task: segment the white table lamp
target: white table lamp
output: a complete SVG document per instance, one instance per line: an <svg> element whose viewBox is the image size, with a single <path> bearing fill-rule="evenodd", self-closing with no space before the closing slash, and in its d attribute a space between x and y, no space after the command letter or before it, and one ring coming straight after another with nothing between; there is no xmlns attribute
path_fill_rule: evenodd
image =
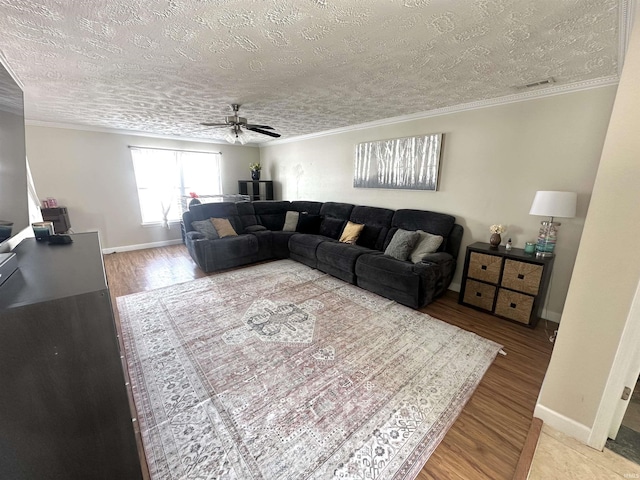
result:
<svg viewBox="0 0 640 480"><path fill-rule="evenodd" d="M536 215L550 217L549 221L542 221L536 246L536 255L541 257L552 256L557 239L557 230L561 224L554 221L554 217L569 218L575 217L577 200L577 193L573 192L553 191L537 191L530 210L530 215Z"/></svg>

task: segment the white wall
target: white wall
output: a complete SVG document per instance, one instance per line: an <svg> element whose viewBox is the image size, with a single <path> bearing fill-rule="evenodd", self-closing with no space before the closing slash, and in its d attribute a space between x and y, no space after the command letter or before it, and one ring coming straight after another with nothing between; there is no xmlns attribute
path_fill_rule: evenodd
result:
<svg viewBox="0 0 640 480"><path fill-rule="evenodd" d="M259 148L193 142L69 129L35 126L26 127L27 152L37 192L40 198L55 197L59 204L68 207L73 230L77 232L99 230L103 249L169 242L181 238L179 224L173 224L169 230L156 226L142 226L134 173L128 145L183 149L211 152L222 152L223 193L238 193L237 180L250 178L248 164L259 161Z"/></svg>
<svg viewBox="0 0 640 480"><path fill-rule="evenodd" d="M562 220L546 318L559 321L571 275L615 94L615 86L596 89L416 120L404 123L359 130L295 142L265 146L260 149L264 177L275 181L277 197L288 200L300 199L343 202L392 208L415 208L453 214L465 229L462 252L467 245L476 241L489 241L489 225L500 222L509 226L503 240L511 237L517 248L536 238L541 218L527 215L536 190L563 190L579 192L577 218ZM433 192L377 189L356 189L352 186L355 145L361 142L440 132L445 133L439 191ZM451 288L459 290L462 265L461 261Z"/></svg>
<svg viewBox="0 0 640 480"><path fill-rule="evenodd" d="M630 314L640 277L640 250L637 245L640 234L640 136L637 129L640 124L640 90L637 85L640 74L640 23L636 22L629 45L605 142L589 209L557 341L535 411L544 421L585 441L591 436L591 429L595 427L606 433L613 412L622 392L623 384L607 383L612 374L612 366L626 327L633 321L635 326L640 319ZM589 440L589 444L601 449L606 437L597 435ZM601 418L603 425L595 425L597 415Z"/></svg>

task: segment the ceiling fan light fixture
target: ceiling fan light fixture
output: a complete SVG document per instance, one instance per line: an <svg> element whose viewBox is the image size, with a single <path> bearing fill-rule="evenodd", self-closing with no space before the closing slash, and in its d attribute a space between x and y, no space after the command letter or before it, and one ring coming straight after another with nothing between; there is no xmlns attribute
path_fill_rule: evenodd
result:
<svg viewBox="0 0 640 480"><path fill-rule="evenodd" d="M236 138L233 132L230 132L224 136L224 140L231 144L235 144Z"/></svg>
<svg viewBox="0 0 640 480"><path fill-rule="evenodd" d="M224 140L231 144L237 143L244 145L250 140L250 136L247 135L246 130L275 138L279 138L281 135L275 132L273 128L267 125L253 124L248 123L246 117L240 117L238 113L240 106L239 104L231 104L234 116L225 116L225 123L207 122L201 122L201 125L211 127L231 128L224 136Z"/></svg>

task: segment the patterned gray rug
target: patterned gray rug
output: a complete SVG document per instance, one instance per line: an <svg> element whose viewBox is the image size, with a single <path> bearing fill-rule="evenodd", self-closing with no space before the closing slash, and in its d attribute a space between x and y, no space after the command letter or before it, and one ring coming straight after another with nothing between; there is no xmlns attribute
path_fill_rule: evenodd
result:
<svg viewBox="0 0 640 480"><path fill-rule="evenodd" d="M378 296L288 259L225 273L166 288L117 298L127 359L151 479L284 479L413 479L452 425L501 347L495 343Z"/></svg>

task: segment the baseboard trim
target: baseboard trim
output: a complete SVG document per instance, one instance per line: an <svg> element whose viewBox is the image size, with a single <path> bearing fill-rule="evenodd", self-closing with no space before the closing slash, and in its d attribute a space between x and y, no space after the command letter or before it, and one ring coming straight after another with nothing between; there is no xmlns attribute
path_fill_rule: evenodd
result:
<svg viewBox="0 0 640 480"><path fill-rule="evenodd" d="M534 416L540 419L551 427L574 438L587 445L591 434L591 429L588 427L540 404L537 404L534 411Z"/></svg>
<svg viewBox="0 0 640 480"><path fill-rule="evenodd" d="M512 480L527 480L541 433L543 422L541 419L534 417L531 424L516 467Z"/></svg>
<svg viewBox="0 0 640 480"><path fill-rule="evenodd" d="M175 245L183 243L181 239L176 239L172 240L168 240L157 242L146 243L115 247L103 248L102 251L103 254L119 253L138 250L160 247Z"/></svg>

